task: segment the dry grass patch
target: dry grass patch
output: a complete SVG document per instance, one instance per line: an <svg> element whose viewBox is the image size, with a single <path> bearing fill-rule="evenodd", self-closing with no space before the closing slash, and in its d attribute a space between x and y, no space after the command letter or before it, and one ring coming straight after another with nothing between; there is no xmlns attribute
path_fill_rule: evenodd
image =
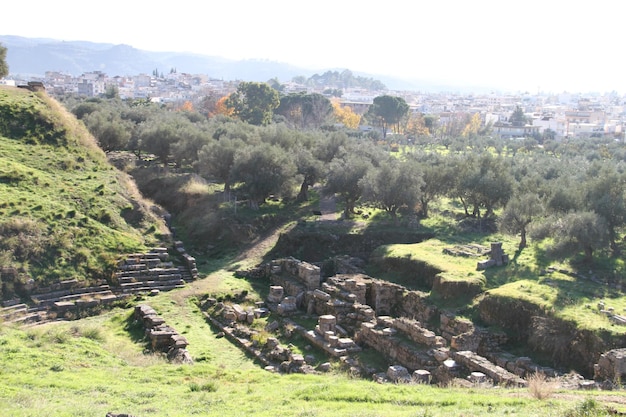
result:
<svg viewBox="0 0 626 417"><path fill-rule="evenodd" d="M542 372L537 372L531 376L528 380L528 388L531 396L539 400L544 400L552 397L556 390L558 386L557 382L548 378Z"/></svg>

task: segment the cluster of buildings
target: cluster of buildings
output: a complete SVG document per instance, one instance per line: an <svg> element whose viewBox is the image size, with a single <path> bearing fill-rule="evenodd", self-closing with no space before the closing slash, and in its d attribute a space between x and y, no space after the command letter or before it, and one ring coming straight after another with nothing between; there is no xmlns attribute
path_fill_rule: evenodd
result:
<svg viewBox="0 0 626 417"><path fill-rule="evenodd" d="M472 116L479 113L482 126L489 125L491 134L505 138L541 137L554 139L596 137L604 136L624 140L626 109L626 98L615 93L601 94L562 93L558 94L538 92L533 94L528 92L516 94L490 93L486 94L432 93L409 91L387 91L383 94L400 96L406 100L412 112L436 116L439 128L452 135L459 133ZM141 74L133 76L110 76L100 71L89 72L77 77L59 72L48 71L41 81L50 95L76 94L91 97L106 95L111 88L123 99L147 99L164 103L196 102L208 95L222 97L236 90L238 82L211 78L207 75L179 73L174 70L167 74ZM342 90L341 104L349 107L358 114L364 114L377 96L384 93L356 88ZM281 84L283 94L294 92L323 93L329 86L308 87L291 81ZM510 117L519 106L526 117L526 123L513 122ZM20 83L20 80L4 80L5 83Z"/></svg>

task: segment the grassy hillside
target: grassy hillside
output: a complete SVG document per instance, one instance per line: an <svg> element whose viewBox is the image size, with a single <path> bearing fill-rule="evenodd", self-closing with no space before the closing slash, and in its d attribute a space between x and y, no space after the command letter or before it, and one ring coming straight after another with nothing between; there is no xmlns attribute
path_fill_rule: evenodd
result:
<svg viewBox="0 0 626 417"><path fill-rule="evenodd" d="M0 92L0 267L4 268L2 298L7 299L19 294L23 284L31 278L35 285L45 285L59 280L74 279L81 281L108 278L116 258L122 253L131 252L156 243L160 239L158 221L126 175L113 168L86 129L54 100L41 93L36 94L20 88L1 87Z"/></svg>

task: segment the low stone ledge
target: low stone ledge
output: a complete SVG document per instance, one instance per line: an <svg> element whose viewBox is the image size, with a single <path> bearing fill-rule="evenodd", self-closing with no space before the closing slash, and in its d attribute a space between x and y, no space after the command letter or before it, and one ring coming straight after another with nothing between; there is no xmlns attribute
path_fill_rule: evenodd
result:
<svg viewBox="0 0 626 417"><path fill-rule="evenodd" d="M493 380L497 384L502 384L509 386L526 387L529 382L499 366L494 364L487 359L471 351L461 351L459 352L453 352L452 357L455 361L469 369L470 371L483 373Z"/></svg>

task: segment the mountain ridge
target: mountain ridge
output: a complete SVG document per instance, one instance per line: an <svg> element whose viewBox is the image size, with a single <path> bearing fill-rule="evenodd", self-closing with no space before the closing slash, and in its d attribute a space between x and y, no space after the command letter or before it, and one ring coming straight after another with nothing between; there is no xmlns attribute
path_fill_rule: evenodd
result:
<svg viewBox="0 0 626 417"><path fill-rule="evenodd" d="M336 68L317 70L295 66L287 63L260 59L237 60L188 52L162 51L150 51L142 50L126 44L101 43L86 41L66 41L47 38L29 38L11 35L0 35L0 43L7 48L7 61L11 75L25 77L42 77L48 71L57 71L76 76L93 71L102 71L111 76L137 75L143 73L151 73L156 69L165 72L175 67L179 72L195 74L206 74L213 78L229 80L266 81L275 77L282 81L287 81L296 76L310 76L328 71L345 70ZM462 86L437 83L426 80L411 80L353 70L355 74L380 80L391 90L436 91L458 91L466 88Z"/></svg>

